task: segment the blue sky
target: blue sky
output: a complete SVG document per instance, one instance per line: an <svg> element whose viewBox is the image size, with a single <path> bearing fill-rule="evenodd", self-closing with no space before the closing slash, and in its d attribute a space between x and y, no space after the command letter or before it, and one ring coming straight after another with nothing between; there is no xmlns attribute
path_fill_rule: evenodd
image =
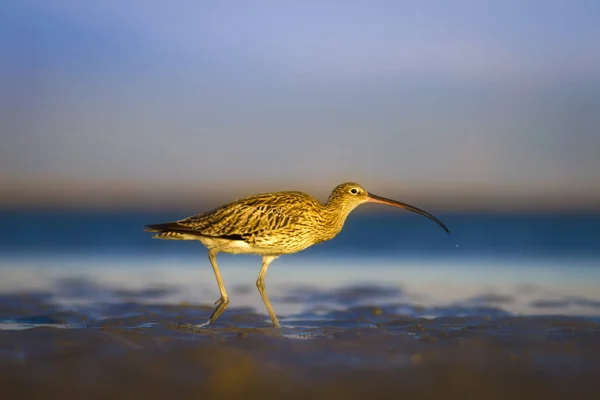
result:
<svg viewBox="0 0 600 400"><path fill-rule="evenodd" d="M462 192L505 198L508 189L518 202L532 195L563 194L568 197L600 200L600 115L600 23L600 3L593 1L344 1L340 0L291 2L267 1L106 1L102 2L9 0L0 5L0 121L0 183L12 191L40 187L40 183L56 182L82 190L125 184L134 189L152 188L161 191L190 186L215 190L243 186L245 191L286 189L327 190L340 181L357 180L374 191L417 192L425 196L458 196Z"/></svg>

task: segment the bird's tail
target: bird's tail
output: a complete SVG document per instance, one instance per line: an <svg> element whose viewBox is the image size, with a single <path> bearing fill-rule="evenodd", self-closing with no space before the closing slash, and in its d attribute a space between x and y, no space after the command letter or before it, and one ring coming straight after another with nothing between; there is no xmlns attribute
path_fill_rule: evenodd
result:
<svg viewBox="0 0 600 400"><path fill-rule="evenodd" d="M176 223L171 222L169 223L155 224L151 225L147 225L144 227L144 231L151 232L155 232L157 233L151 237L157 239L170 240L189 240L196 239L197 241L197 236L185 233L181 226Z"/></svg>
<svg viewBox="0 0 600 400"><path fill-rule="evenodd" d="M162 224L157 224L147 225L144 227L144 231L151 232L162 232L172 230L177 228L177 224L175 223L160 223Z"/></svg>

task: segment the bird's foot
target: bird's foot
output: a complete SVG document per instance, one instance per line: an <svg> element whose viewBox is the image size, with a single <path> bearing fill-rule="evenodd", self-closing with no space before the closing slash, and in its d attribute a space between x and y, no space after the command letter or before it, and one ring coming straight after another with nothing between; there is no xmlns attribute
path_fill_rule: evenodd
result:
<svg viewBox="0 0 600 400"><path fill-rule="evenodd" d="M204 328L210 325L212 321L209 318L209 320L201 324L194 325L193 328L197 329L200 328Z"/></svg>
<svg viewBox="0 0 600 400"><path fill-rule="evenodd" d="M194 326L194 328L205 328L216 320L224 311L227 307L229 303L229 301L227 297L222 297L217 300L214 304L216 307L213 313L209 319L209 320L204 323L200 324Z"/></svg>

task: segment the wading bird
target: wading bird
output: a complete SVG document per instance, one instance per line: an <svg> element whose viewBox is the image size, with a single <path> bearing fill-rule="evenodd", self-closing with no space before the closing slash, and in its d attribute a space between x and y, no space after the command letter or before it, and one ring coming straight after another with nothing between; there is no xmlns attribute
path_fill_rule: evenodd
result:
<svg viewBox="0 0 600 400"><path fill-rule="evenodd" d="M280 327L265 290L265 276L270 263L281 255L295 253L314 245L334 238L342 229L345 221L350 212L363 203L370 202L384 204L408 210L425 216L436 222L449 234L448 228L434 216L416 207L369 193L357 183L343 183L334 188L327 202L323 204L311 196L302 192L281 192L253 195L219 207L210 212L198 214L178 221L146 226L144 230L157 233L152 238L176 240L198 240L208 248L208 254L220 291L220 299L215 302L216 307L208 321L195 327L205 326L215 321L224 311L230 302L216 262L216 257L219 252L238 254L254 254L262 256L262 266L256 284L271 319L274 327Z"/></svg>

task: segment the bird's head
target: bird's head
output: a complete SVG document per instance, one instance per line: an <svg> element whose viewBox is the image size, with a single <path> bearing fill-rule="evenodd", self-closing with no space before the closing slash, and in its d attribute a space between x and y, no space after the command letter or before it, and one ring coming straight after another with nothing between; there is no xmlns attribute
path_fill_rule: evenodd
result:
<svg viewBox="0 0 600 400"><path fill-rule="evenodd" d="M328 201L328 206L340 209L349 213L355 208L362 204L367 202L383 204L408 210L424 216L434 221L444 229L448 233L450 233L449 229L438 219L432 215L418 208L405 203L385 198L368 192L359 184L352 182L348 182L339 185L333 189Z"/></svg>

